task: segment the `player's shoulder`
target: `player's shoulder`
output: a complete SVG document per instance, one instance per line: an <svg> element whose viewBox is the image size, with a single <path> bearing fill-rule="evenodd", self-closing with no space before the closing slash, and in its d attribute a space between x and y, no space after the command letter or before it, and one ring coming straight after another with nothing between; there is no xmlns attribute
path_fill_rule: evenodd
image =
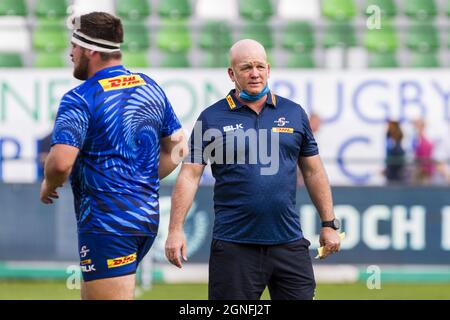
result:
<svg viewBox="0 0 450 320"><path fill-rule="evenodd" d="M79 102L83 103L87 103L85 96L86 92L89 87L86 85L87 81L85 81L85 82L66 92L63 96L61 100L62 103L66 102L70 103Z"/></svg>
<svg viewBox="0 0 450 320"><path fill-rule="evenodd" d="M159 93L157 94L163 97L166 97L166 95L164 91L157 81L155 80L151 77L144 73L138 72L131 72L131 74L137 76L142 79L145 83L146 86L148 87L154 92Z"/></svg>
<svg viewBox="0 0 450 320"><path fill-rule="evenodd" d="M155 85L159 86L157 82L152 78L146 74L141 72L135 72L129 71L132 73L130 74L136 75L143 79L146 83L151 85Z"/></svg>

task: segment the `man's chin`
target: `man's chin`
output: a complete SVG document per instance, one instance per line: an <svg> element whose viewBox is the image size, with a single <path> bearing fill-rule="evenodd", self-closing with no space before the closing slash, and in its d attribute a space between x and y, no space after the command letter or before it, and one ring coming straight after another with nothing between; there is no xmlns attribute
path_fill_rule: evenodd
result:
<svg viewBox="0 0 450 320"><path fill-rule="evenodd" d="M257 90L253 89L247 89L246 92L251 95L257 95L264 89L262 88Z"/></svg>
<svg viewBox="0 0 450 320"><path fill-rule="evenodd" d="M83 80L81 81L87 80L87 75L85 74L83 74L76 72L73 73L74 78L78 79L79 80Z"/></svg>

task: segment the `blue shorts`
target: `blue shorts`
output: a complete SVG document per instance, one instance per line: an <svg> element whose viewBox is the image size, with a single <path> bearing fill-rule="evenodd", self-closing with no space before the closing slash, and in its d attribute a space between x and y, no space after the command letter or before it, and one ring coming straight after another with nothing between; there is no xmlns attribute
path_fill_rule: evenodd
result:
<svg viewBox="0 0 450 320"><path fill-rule="evenodd" d="M121 236L102 234L82 233L78 235L78 240L80 259L80 265L84 281L89 281L93 280L123 276L135 273L140 262L150 249L154 241L155 236Z"/></svg>

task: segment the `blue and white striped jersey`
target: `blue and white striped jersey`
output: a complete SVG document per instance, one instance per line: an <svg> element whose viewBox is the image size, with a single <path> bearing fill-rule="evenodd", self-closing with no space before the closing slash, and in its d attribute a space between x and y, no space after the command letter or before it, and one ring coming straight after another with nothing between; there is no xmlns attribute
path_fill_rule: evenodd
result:
<svg viewBox="0 0 450 320"><path fill-rule="evenodd" d="M160 147L160 139L170 135L182 127L165 94L155 81L143 74L133 73L120 66L114 66L101 70L82 84L65 94L61 101L55 123L52 144L65 144L79 148L80 152L72 171L71 178L79 233L104 233L120 235L156 235L159 219L159 208L158 199L159 183L158 170Z"/></svg>

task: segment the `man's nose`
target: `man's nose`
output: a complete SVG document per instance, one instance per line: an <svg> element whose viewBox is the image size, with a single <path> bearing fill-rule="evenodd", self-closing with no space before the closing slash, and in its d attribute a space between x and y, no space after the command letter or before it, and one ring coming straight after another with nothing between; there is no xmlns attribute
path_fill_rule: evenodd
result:
<svg viewBox="0 0 450 320"><path fill-rule="evenodd" d="M251 77L255 77L255 78L259 76L258 70L255 66L253 69L252 67L251 74L250 73Z"/></svg>

